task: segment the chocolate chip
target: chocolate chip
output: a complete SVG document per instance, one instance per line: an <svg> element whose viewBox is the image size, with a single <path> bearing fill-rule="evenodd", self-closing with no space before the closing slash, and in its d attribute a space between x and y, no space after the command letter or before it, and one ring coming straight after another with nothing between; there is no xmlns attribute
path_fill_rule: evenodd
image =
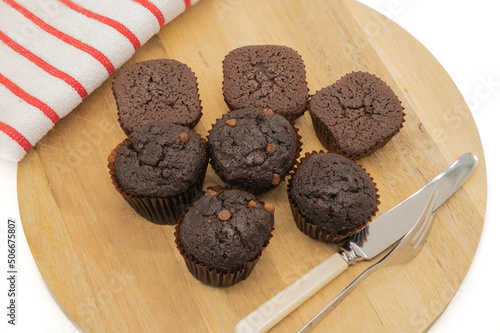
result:
<svg viewBox="0 0 500 333"><path fill-rule="evenodd" d="M231 216L230 212L227 210L221 210L223 211L219 212L218 216L219 220L223 221L227 221Z"/></svg>
<svg viewBox="0 0 500 333"><path fill-rule="evenodd" d="M249 200L248 207L251 208L255 208L257 205L255 201L251 200L250 202Z"/></svg>
<svg viewBox="0 0 500 333"><path fill-rule="evenodd" d="M273 110L269 108L265 108L264 110L263 108L263 112L267 115L272 115L274 114Z"/></svg>
<svg viewBox="0 0 500 333"><path fill-rule="evenodd" d="M183 143L187 143L189 140L189 136L188 134L183 132L184 133L180 133L179 135L180 139Z"/></svg>
<svg viewBox="0 0 500 333"><path fill-rule="evenodd" d="M273 174L272 181L272 185L278 185L280 183L281 179L280 175L276 174Z"/></svg>
<svg viewBox="0 0 500 333"><path fill-rule="evenodd" d="M266 203L264 206L264 209L269 212L271 213L275 211L275 208L273 204Z"/></svg>
<svg viewBox="0 0 500 333"><path fill-rule="evenodd" d="M276 147L277 147L277 145L272 143L268 143L266 147L265 153L268 154Z"/></svg>
<svg viewBox="0 0 500 333"><path fill-rule="evenodd" d="M237 120L235 119L230 119L226 121L226 125L230 126L231 127L235 127L237 122Z"/></svg>

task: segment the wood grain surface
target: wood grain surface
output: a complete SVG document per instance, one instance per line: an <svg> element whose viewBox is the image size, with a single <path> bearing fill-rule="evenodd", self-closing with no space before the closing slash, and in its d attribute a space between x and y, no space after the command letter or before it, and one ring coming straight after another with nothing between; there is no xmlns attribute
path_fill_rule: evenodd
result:
<svg viewBox="0 0 500 333"><path fill-rule="evenodd" d="M231 49L250 44L284 44L296 49L304 59L311 94L352 71L363 70L376 74L390 85L402 101L406 114L404 128L384 148L358 162L375 178L381 197L379 216L417 190L463 153L470 151L480 158L477 169L463 187L439 209L431 235L421 253L411 263L383 270L370 277L317 328L317 332L425 332L440 315L456 292L468 269L479 240L484 219L486 199L486 172L481 142L469 109L453 82L438 62L418 41L390 20L352 0L204 0L166 26L136 53L126 65L154 58L172 58L188 64L197 75L204 114L195 130L204 137L215 120L228 110L222 96L222 60ZM274 236L249 279L226 289L205 286L191 276L174 244L173 227L154 225L139 217L113 188L106 165L108 154L125 136L118 124L110 78L38 143L19 164L18 189L22 222L32 252L45 281L63 308L85 330L91 332L231 332L238 321L289 284L335 252L337 247L308 238L296 228L286 198L285 183L260 197L276 206ZM271 332L292 332L300 327L371 263L365 262L354 265L275 327ZM295 123L303 136L304 152L323 149L313 131L310 117L307 113ZM223 184L210 168L204 186Z"/></svg>

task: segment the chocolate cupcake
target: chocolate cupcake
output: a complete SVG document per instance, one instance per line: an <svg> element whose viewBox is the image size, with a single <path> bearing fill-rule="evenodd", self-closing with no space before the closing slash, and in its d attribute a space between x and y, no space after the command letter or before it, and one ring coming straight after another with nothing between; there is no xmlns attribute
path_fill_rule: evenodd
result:
<svg viewBox="0 0 500 333"><path fill-rule="evenodd" d="M218 120L211 130L208 137L208 147L211 160L210 162L217 174L227 183L250 191L254 193L260 193L277 186L291 169L299 151L298 137L295 129L285 118L269 109L246 108L228 113Z"/></svg>
<svg viewBox="0 0 500 333"><path fill-rule="evenodd" d="M205 144L199 136L187 127L168 123L159 123L146 125L138 128L110 154L109 162L110 173L116 188L125 199L139 214L152 222L159 224L175 224L188 205L200 196L208 162L208 156Z"/></svg>
<svg viewBox="0 0 500 333"><path fill-rule="evenodd" d="M288 187L288 195L293 214L298 228L312 238L330 242L338 242L366 226L377 211L378 197L375 185L367 172L354 162L340 155L332 153L313 153L302 159L300 164L293 174Z"/></svg>
<svg viewBox="0 0 500 333"><path fill-rule="evenodd" d="M309 96L306 80L305 66L300 55L294 50L286 46L270 45L253 45L239 48L232 51L226 56L223 62L223 93L225 101L231 110L235 110L250 107L269 108L282 115L289 120L293 120L303 115L306 109Z"/></svg>
<svg viewBox="0 0 500 333"><path fill-rule="evenodd" d="M172 59L156 59L133 64L120 71L113 81L113 91L118 109L119 123L127 135L139 127L148 123L169 122L193 128L200 121L202 108L198 93L198 85L195 75L187 65Z"/></svg>
<svg viewBox="0 0 500 333"><path fill-rule="evenodd" d="M372 74L364 72L354 72L344 76L334 84L322 89L312 96L309 105L309 109L317 136L325 147L330 150L352 159L357 159L367 156L387 143L401 129L404 118L403 108L398 98L388 85L379 78Z"/></svg>
<svg viewBox="0 0 500 333"><path fill-rule="evenodd" d="M248 277L259 258L263 249L268 244L274 224L274 206L260 202L252 195L247 192L231 189L225 189L218 192L210 190L201 198L194 203L176 227L176 243L184 259L189 270L194 277L206 284L223 287L233 285Z"/></svg>

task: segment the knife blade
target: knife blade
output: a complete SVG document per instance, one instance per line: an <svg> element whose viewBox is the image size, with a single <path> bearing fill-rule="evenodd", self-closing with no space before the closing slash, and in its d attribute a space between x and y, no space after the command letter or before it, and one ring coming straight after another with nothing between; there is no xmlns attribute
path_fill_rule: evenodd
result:
<svg viewBox="0 0 500 333"><path fill-rule="evenodd" d="M348 238L340 253L349 264L353 260L368 260L372 259L404 236L412 227L418 219L427 202L427 199L436 186L439 187L435 207L436 209L442 205L463 183L467 179L474 169L478 162L477 157L471 153L466 153L460 157L427 184L405 200L385 213L370 224L364 229Z"/></svg>
<svg viewBox="0 0 500 333"><path fill-rule="evenodd" d="M438 195L435 206L436 209L441 205L461 186L474 170L478 162L477 156L469 152L461 156L432 180L419 190L402 202L376 219L365 228L349 237L345 242L340 251L321 263L241 320L235 327L236 333L249 333L266 332L346 269L349 265L361 260L371 260L404 236L418 220L426 204L430 192L437 190Z"/></svg>

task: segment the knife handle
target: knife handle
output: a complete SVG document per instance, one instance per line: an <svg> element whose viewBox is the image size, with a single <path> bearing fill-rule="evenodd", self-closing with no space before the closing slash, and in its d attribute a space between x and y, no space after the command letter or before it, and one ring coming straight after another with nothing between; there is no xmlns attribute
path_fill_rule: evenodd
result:
<svg viewBox="0 0 500 333"><path fill-rule="evenodd" d="M346 269L348 265L338 252L312 269L293 283L244 318L237 324L235 329L236 333L257 333L266 332L303 303Z"/></svg>

